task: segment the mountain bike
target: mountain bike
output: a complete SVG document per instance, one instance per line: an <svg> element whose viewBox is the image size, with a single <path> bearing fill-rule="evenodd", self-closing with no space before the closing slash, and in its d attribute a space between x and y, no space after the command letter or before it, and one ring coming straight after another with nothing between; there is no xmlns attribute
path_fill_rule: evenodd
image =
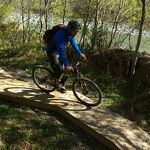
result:
<svg viewBox="0 0 150 150"><path fill-rule="evenodd" d="M60 83L65 84L71 76L74 76L74 80L71 85L74 96L82 103L85 105L90 106L95 106L99 105L102 99L102 92L98 85L94 82L91 80L87 78L84 78L82 74L78 69L81 64L84 61L80 59L75 65L72 65L74 69L74 71L73 72L63 76L61 81L60 82ZM42 65L38 65L34 67L32 71L32 75L34 83L43 91L46 92L50 92L54 91L57 87L53 72L49 68Z"/></svg>

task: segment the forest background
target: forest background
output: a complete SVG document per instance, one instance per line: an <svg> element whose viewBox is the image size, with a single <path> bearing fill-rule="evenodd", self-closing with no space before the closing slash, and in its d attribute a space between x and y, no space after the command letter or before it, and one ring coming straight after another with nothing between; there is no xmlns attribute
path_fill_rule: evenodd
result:
<svg viewBox="0 0 150 150"><path fill-rule="evenodd" d="M0 62L1 66L11 66L20 69L24 69L27 73L31 73L33 67L38 64L43 63L45 56L43 48L44 46L42 38L44 31L59 23L67 24L69 20L75 19L79 21L82 27L81 31L77 37L77 40L82 51L86 53L89 59L88 63L84 65L82 69L86 77L89 77L98 83L105 95L105 101L101 104L124 116L136 122L140 126L148 132L150 131L149 127L150 125L150 95L149 82L150 72L144 72L146 76L139 76L146 81L137 78L136 74L138 68L137 63L140 67L138 60L142 60L149 57L150 51L150 0L81 0L83 1L75 0L0 0ZM69 46L67 46L67 51L68 59L75 61L77 57ZM127 68L124 72L123 63L131 65L125 65ZM147 64L149 60L143 64ZM121 64L118 68L117 64ZM100 66L98 67L94 67L92 66Z"/></svg>

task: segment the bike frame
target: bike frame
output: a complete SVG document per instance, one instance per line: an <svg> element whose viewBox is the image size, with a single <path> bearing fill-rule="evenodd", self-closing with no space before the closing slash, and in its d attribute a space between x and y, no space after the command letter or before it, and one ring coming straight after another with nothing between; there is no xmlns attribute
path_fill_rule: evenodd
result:
<svg viewBox="0 0 150 150"><path fill-rule="evenodd" d="M82 73L80 71L79 73L78 66L80 66L80 65L83 60L79 60L81 61L77 62L77 64L73 65L74 72L73 70L72 75L75 74L75 75L77 79L81 79L82 77ZM70 74L69 78L71 76Z"/></svg>

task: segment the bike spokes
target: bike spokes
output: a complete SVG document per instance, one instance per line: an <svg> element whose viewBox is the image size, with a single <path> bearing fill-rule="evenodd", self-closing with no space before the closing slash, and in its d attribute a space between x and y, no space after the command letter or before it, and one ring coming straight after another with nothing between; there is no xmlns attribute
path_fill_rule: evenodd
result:
<svg viewBox="0 0 150 150"><path fill-rule="evenodd" d="M53 91L55 87L56 83L54 78L52 74L52 72L50 72L47 68L43 67L36 67L33 71L33 78L35 83L41 90L46 91Z"/></svg>
<svg viewBox="0 0 150 150"><path fill-rule="evenodd" d="M94 106L99 104L101 99L101 94L100 90L96 84L90 80L86 79L79 79L81 80L76 80L74 84L74 88L73 89L74 93L78 100L79 100L85 104L88 105L92 105Z"/></svg>

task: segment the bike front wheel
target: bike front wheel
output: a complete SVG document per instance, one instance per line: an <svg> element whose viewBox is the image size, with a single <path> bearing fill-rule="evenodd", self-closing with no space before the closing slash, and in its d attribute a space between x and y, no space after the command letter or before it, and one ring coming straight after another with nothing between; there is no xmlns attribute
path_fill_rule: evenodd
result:
<svg viewBox="0 0 150 150"><path fill-rule="evenodd" d="M76 79L73 84L73 89L72 89L75 96L80 102L88 106L96 106L100 104L102 97L102 93L100 89L97 84L92 81L92 80L86 78L82 78L80 79Z"/></svg>
<svg viewBox="0 0 150 150"><path fill-rule="evenodd" d="M55 90L56 86L56 81L54 77L52 72L47 68L43 66L39 65L39 66L34 67L32 71L32 77L34 82L38 87L39 88L43 91L46 92L51 92Z"/></svg>

